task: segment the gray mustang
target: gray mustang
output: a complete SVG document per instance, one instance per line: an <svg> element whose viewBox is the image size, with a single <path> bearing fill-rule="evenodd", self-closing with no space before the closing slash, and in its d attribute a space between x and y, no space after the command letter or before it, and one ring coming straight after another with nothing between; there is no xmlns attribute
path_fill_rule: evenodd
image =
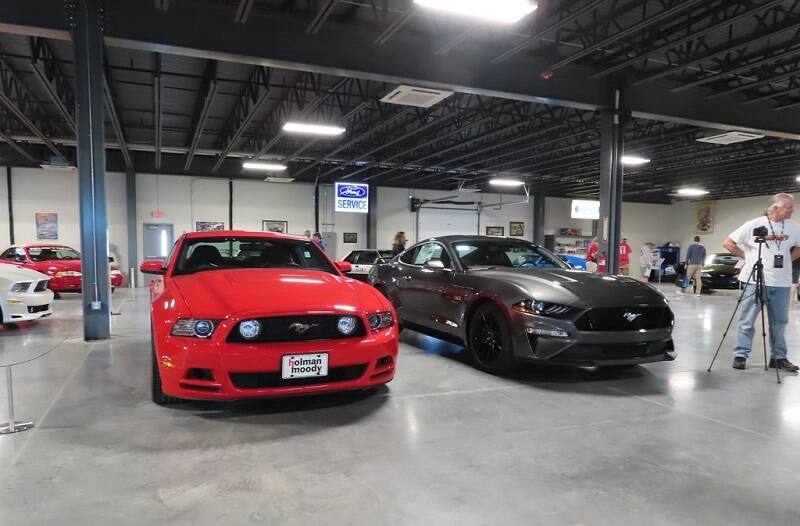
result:
<svg viewBox="0 0 800 526"><path fill-rule="evenodd" d="M569 365L624 366L675 359L675 351L671 336L674 318L664 296L652 287L630 278L589 273L572 269L555 255L536 245L520 240L482 236L448 236L426 240L413 246L388 263L373 267L368 281L390 299L396 308L402 326L464 345L477 368L494 373L508 372L519 360L540 361Z"/></svg>

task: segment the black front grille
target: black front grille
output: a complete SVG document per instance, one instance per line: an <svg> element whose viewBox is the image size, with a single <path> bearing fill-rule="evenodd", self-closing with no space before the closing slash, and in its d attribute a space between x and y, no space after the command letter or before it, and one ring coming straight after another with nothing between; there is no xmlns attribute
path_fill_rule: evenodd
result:
<svg viewBox="0 0 800 526"><path fill-rule="evenodd" d="M582 331L622 331L647 330L665 328L672 326L673 316L671 310L667 307L630 307L628 308L598 308L585 312L576 322L577 328Z"/></svg>
<svg viewBox="0 0 800 526"><path fill-rule="evenodd" d="M357 323L355 331L351 334L346 336L341 334L336 327L341 315L321 315L319 316L293 316L262 318L257 318L262 326L261 335L253 340L244 340L239 331L239 324L233 327L226 340L233 343L284 342L350 338L365 336L365 328L360 318L356 317Z"/></svg>
<svg viewBox="0 0 800 526"><path fill-rule="evenodd" d="M37 283L37 284L34 290L36 292L41 292L46 290L49 282L49 280L42 280Z"/></svg>
<svg viewBox="0 0 800 526"><path fill-rule="evenodd" d="M273 372L251 373L231 373L230 378L235 387L241 389L273 388L314 385L343 382L355 380L361 377L367 368L366 364L351 366L330 368L327 376L323 377L315 377L292 379L281 379L281 371Z"/></svg>
<svg viewBox="0 0 800 526"><path fill-rule="evenodd" d="M641 359L643 361L648 361L654 357L661 356L666 357L667 353L674 351L674 345L672 340L633 344L609 345L577 345L569 348L551 359L552 363L582 365L593 365L604 361Z"/></svg>
<svg viewBox="0 0 800 526"><path fill-rule="evenodd" d="M31 314L47 311L49 309L49 305L43 305L39 306L29 306L27 311Z"/></svg>

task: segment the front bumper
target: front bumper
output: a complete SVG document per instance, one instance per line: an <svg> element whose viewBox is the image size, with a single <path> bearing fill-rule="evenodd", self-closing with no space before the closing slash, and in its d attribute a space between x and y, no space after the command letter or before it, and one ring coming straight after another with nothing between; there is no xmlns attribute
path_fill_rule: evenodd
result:
<svg viewBox="0 0 800 526"><path fill-rule="evenodd" d="M511 323L515 356L520 359L535 362L545 362L563 365L598 366L629 365L675 360L676 356L672 339L672 327L646 330L624 331L579 331L571 320L526 315L512 311ZM563 333L565 337L541 335L541 331L551 331Z"/></svg>
<svg viewBox="0 0 800 526"><path fill-rule="evenodd" d="M38 292L18 293L9 293L7 298L3 305L2 311L3 323L13 323L36 320L48 316L52 314L52 305L54 294L50 289Z"/></svg>
<svg viewBox="0 0 800 526"><path fill-rule="evenodd" d="M82 292L82 277L78 276L72 276L58 277L54 276L50 278L49 288L55 292ZM124 282L124 276L120 274L112 274L110 277L111 288L118 288L122 286Z"/></svg>
<svg viewBox="0 0 800 526"><path fill-rule="evenodd" d="M394 378L398 347L398 336L396 327L353 339L273 343L243 344L168 336L161 342L156 342L158 364L164 393L177 398L226 401L244 399L276 397L364 389L388 383ZM290 354L310 354L328 353L328 377L321 378L281 380L281 357Z"/></svg>

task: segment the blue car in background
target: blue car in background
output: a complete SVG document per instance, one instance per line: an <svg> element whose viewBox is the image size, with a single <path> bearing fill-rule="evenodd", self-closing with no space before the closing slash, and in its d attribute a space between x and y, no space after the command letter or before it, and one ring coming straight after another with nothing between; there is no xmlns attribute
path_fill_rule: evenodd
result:
<svg viewBox="0 0 800 526"><path fill-rule="evenodd" d="M586 270L586 260L580 256L564 254L560 254L559 257L564 261L570 264L574 268L580 270Z"/></svg>

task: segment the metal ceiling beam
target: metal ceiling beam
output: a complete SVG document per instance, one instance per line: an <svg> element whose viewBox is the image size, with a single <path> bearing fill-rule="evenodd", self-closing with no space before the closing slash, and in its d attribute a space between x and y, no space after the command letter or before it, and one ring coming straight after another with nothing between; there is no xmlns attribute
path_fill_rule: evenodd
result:
<svg viewBox="0 0 800 526"><path fill-rule="evenodd" d="M46 40L42 38L30 37L29 41L31 52L31 63L33 71L43 88L65 121L71 133L76 136L77 132L74 114L75 106L75 98L73 89L70 81L66 79L55 56Z"/></svg>
<svg viewBox="0 0 800 526"><path fill-rule="evenodd" d="M40 138L49 149L54 154L66 164L70 164L68 158L53 143L48 137L56 135L49 125L48 119L38 100L26 88L6 61L0 57L0 102L21 122L35 135Z"/></svg>
<svg viewBox="0 0 800 526"><path fill-rule="evenodd" d="M755 15L763 11L777 7L784 3L784 0L772 0L766 4L758 6L733 17L727 18L712 24L700 30L692 32L684 36L668 42L662 45L638 54L610 67L606 68L591 75L590 79L599 79L628 67L640 61L656 55L661 54L713 32L723 29ZM727 6L717 12L719 13L725 13ZM669 35L661 35L665 38ZM625 51L629 53L630 49Z"/></svg>
<svg viewBox="0 0 800 526"><path fill-rule="evenodd" d="M160 169L161 165L162 123L162 119L163 113L162 108L161 57L160 53L155 53L154 94L154 134L155 156L155 165L156 169Z"/></svg>
<svg viewBox="0 0 800 526"><path fill-rule="evenodd" d="M405 12L394 20L373 42L375 44L382 45L387 43L411 18L415 14L416 8L413 4Z"/></svg>
<svg viewBox="0 0 800 526"><path fill-rule="evenodd" d="M8 144L8 146L24 158L30 162L35 164L39 164L41 162L34 157L24 149L13 139L4 133L0 132L0 140Z"/></svg>
<svg viewBox="0 0 800 526"><path fill-rule="evenodd" d="M271 71L268 67L256 66L251 75L250 79L228 119L227 129L220 147L221 151L220 156L211 171L215 173L220 167L243 133L250 124L270 93L270 83Z"/></svg>
<svg viewBox="0 0 800 526"><path fill-rule="evenodd" d="M324 0L322 4L319 8L314 18L305 31L306 34L317 34L334 9L339 0Z"/></svg>
<svg viewBox="0 0 800 526"><path fill-rule="evenodd" d="M236 23L245 24L249 17L254 4L256 0L240 0L238 5L234 16L234 20Z"/></svg>
<svg viewBox="0 0 800 526"><path fill-rule="evenodd" d="M105 105L121 151L126 167L131 170L135 167L125 138L124 129L116 107L115 98L111 86L111 74L106 66L103 77L103 85Z"/></svg>
<svg viewBox="0 0 800 526"><path fill-rule="evenodd" d="M786 73L772 76L755 82L747 83L734 87L715 92L707 95L707 99L713 99L721 96L733 94L764 86L781 81L799 74L796 72L788 72Z"/></svg>
<svg viewBox="0 0 800 526"><path fill-rule="evenodd" d="M217 79L217 62L213 60L208 60L206 66L203 81L196 102L194 116L192 120L193 124L192 136L184 167L185 172L189 170L193 161L196 150L202 137L206 122L208 118L210 109L219 86Z"/></svg>
<svg viewBox="0 0 800 526"><path fill-rule="evenodd" d="M614 34L607 37L600 41L586 47L580 51L569 56L551 65L548 69L554 71L583 58L588 56L597 51L602 49L615 42L626 37L637 33L649 27L673 16L682 11L707 0L685 0L670 8L666 8L655 14L646 15L643 19L627 28L621 30Z"/></svg>

